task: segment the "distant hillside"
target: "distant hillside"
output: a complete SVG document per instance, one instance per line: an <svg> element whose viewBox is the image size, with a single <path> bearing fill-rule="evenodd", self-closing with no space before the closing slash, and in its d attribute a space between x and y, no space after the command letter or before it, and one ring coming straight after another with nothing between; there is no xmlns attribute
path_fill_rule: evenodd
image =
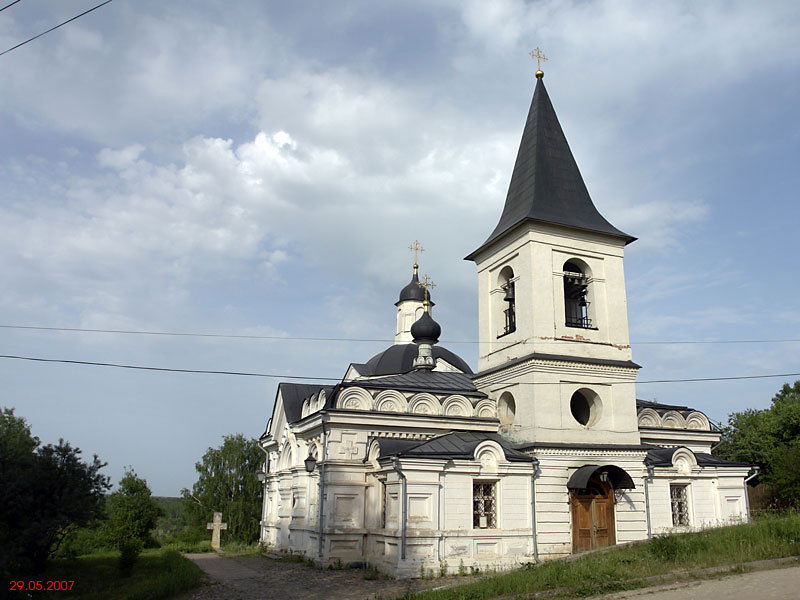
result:
<svg viewBox="0 0 800 600"><path fill-rule="evenodd" d="M153 499L163 511L163 515L159 519L153 534L156 539L160 541L177 538L181 532L191 529L186 514L183 499L179 497L162 497L154 496Z"/></svg>

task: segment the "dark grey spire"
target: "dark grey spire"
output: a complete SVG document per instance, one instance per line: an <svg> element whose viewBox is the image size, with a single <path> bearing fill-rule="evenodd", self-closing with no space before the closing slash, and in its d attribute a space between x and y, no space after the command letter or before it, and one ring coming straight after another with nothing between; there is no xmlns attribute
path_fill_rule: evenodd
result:
<svg viewBox="0 0 800 600"><path fill-rule="evenodd" d="M478 252L510 230L527 220L532 220L563 225L580 229L599 232L622 238L626 244L637 239L613 227L598 211L591 199L558 120L541 77L537 75L537 82L511 179L503 212L495 229L479 249L467 256L466 260L473 260Z"/></svg>

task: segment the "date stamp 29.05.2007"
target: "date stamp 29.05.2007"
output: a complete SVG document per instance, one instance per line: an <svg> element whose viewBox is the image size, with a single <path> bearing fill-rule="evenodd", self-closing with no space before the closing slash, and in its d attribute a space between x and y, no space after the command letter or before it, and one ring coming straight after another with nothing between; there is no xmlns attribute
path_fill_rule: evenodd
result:
<svg viewBox="0 0 800 600"><path fill-rule="evenodd" d="M55 580L51 581L33 580L13 580L9 582L9 591L67 591L72 589L75 582L72 580Z"/></svg>

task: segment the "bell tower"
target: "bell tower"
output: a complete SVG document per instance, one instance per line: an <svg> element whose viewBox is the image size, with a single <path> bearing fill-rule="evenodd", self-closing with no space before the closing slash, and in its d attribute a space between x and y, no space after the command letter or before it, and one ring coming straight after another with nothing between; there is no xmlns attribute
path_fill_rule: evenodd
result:
<svg viewBox="0 0 800 600"><path fill-rule="evenodd" d="M494 230L480 247L465 258L476 262L478 277L480 355L475 384L497 401L505 434L518 442L542 442L639 444L635 400L635 378L639 366L633 363L629 341L623 260L625 246L636 239L611 225L599 212L592 201L553 108L543 80L544 72L536 71L536 85L512 175L503 212Z"/></svg>

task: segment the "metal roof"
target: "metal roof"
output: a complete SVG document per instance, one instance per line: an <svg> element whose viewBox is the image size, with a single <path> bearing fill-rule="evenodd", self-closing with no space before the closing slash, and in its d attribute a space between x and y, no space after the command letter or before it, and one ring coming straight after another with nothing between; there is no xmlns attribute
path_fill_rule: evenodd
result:
<svg viewBox="0 0 800 600"><path fill-rule="evenodd" d="M473 459L475 450L479 444L485 441L493 441L502 446L506 460L517 462L535 462L534 458L529 455L514 449L509 442L498 434L486 432L485 433L456 431L421 442L410 443L406 440L400 440L379 438L378 442L380 449L379 459L394 456L402 458L429 458L445 460L456 459Z"/></svg>
<svg viewBox="0 0 800 600"><path fill-rule="evenodd" d="M356 367L360 374L366 376L376 376L406 373L413 370L413 362L418 354L418 346L412 343L407 344L396 344L374 356L366 363ZM435 345L432 351L433 357L437 359L441 358L464 373L472 374L472 370L463 359L443 346Z"/></svg>
<svg viewBox="0 0 800 600"><path fill-rule="evenodd" d="M484 398L486 394L479 392L474 384L470 375L462 373L424 370L416 370L407 373L372 379L355 380L343 383L342 387L357 386L367 388L390 389L409 391L418 391L436 393L455 393Z"/></svg>
<svg viewBox="0 0 800 600"><path fill-rule="evenodd" d="M316 384L280 383L279 389L283 402L284 411L288 423L293 423L301 420L303 401L323 389L329 402L334 386L323 386Z"/></svg>

